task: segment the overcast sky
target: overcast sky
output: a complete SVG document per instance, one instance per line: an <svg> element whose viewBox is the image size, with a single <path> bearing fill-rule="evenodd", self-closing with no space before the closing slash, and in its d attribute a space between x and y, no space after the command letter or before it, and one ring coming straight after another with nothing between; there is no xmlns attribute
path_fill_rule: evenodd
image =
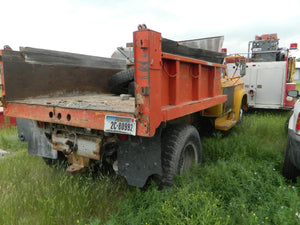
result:
<svg viewBox="0 0 300 225"><path fill-rule="evenodd" d="M280 40L280 47L289 47L290 43L297 42L300 49L300 0L288 0L284 1L260 0L243 1L233 0L184 0L98 0L53 0L49 1L37 0L0 0L1 29L0 36L0 49L5 45L10 45L14 50L18 50L20 46L33 47L86 54L106 57L110 57L117 47L124 46L128 42L132 42L133 32L137 30L138 24L146 24L148 28L162 33L163 37L178 41L183 40L223 35L225 39L223 47L227 48L229 53L242 52L247 52L248 41L253 40L256 35L272 33L277 33Z"/></svg>

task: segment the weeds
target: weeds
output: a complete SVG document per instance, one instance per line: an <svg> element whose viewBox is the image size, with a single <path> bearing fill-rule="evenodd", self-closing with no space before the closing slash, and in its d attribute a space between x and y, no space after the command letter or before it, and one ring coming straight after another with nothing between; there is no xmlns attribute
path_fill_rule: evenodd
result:
<svg viewBox="0 0 300 225"><path fill-rule="evenodd" d="M120 201L123 197L123 193L127 193L127 188L120 184L123 182L113 177L109 178L100 176L95 178L89 172L85 175L73 176L69 176L62 170L58 168L48 168L40 158L28 155L24 150L13 155L8 156L0 164L0 191L0 224L76 224L77 220L82 221L86 221L90 218L101 218L101 222L107 220L109 214L116 210L116 202Z"/></svg>
<svg viewBox="0 0 300 225"><path fill-rule="evenodd" d="M214 133L212 137L202 139L204 163L183 177L177 179L176 184L172 188L159 192L154 187L145 193L136 192L122 203L118 212L113 214L108 224L296 224L300 223L300 211L299 185L293 186L285 181L281 175L281 171L286 141L286 135L283 125L289 112L271 111L267 112L253 111L245 116L243 123L234 128L229 134L218 132Z"/></svg>
<svg viewBox="0 0 300 225"><path fill-rule="evenodd" d="M0 131L0 148L3 149L9 150L11 152L26 148L26 144L18 140L17 129L16 127L13 127L9 128L2 128Z"/></svg>
<svg viewBox="0 0 300 225"><path fill-rule="evenodd" d="M156 184L152 184L146 192L128 186L125 181L116 177L99 176L95 178L89 174L74 176L67 176L63 170L46 166L40 158L28 155L22 143L11 143L7 145L0 138L0 147L8 146L21 149L0 161L0 224L90 224L94 225L103 224L246 224L300 224L300 207L299 184L292 184L285 180L281 175L286 139L284 124L289 112L275 111L254 111L246 114L243 122L228 133L216 132L210 137L202 137L203 156L204 162L182 177L177 177L175 186L158 192ZM16 136L16 130L0 131L0 136L3 131L7 140Z"/></svg>

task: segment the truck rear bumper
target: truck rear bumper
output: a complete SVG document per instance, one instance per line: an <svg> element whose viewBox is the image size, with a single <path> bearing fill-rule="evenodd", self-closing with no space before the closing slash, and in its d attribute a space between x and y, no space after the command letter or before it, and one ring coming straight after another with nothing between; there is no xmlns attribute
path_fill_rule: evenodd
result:
<svg viewBox="0 0 300 225"><path fill-rule="evenodd" d="M92 109L88 110L84 109L72 108L67 108L51 106L41 105L28 104L14 103L8 103L4 111L5 115L10 116L32 120L60 124L77 127L83 127L93 129L102 130L104 129L105 115L114 115L119 116L130 117L134 118L134 114L132 113L117 112L100 110L97 111ZM132 109L134 109L134 100L127 100L132 102L133 106Z"/></svg>

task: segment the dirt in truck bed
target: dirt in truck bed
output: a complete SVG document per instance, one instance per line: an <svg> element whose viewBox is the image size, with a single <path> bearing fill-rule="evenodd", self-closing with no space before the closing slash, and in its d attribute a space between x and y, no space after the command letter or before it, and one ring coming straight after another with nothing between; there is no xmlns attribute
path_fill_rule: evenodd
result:
<svg viewBox="0 0 300 225"><path fill-rule="evenodd" d="M26 104L33 105L49 106L66 108L91 110L104 111L122 112L131 113L135 113L135 101L134 97L131 97L127 100L122 100L120 96L116 96L109 94L92 94L90 95L81 95L65 97L57 97L45 98L47 97L39 98L31 98L22 100L18 100L10 101L12 103Z"/></svg>

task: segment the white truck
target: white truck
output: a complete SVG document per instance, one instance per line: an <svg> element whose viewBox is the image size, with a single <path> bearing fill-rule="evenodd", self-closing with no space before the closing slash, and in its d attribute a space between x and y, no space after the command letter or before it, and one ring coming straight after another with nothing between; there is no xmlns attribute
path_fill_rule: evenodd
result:
<svg viewBox="0 0 300 225"><path fill-rule="evenodd" d="M248 50L246 71L246 75L242 79L245 85L245 89L248 95L248 107L251 108L280 109L292 109L294 105L294 99L287 95L288 91L295 90L296 85L293 81L293 76L295 72L295 58L291 54L291 50L297 49L297 44L295 43L291 44L290 49L278 48L279 40L276 34L266 34L261 36L256 36L254 41L250 41L248 45ZM236 61L240 58L241 54L226 57L227 72L231 74L234 74L236 70L239 70L236 65Z"/></svg>

